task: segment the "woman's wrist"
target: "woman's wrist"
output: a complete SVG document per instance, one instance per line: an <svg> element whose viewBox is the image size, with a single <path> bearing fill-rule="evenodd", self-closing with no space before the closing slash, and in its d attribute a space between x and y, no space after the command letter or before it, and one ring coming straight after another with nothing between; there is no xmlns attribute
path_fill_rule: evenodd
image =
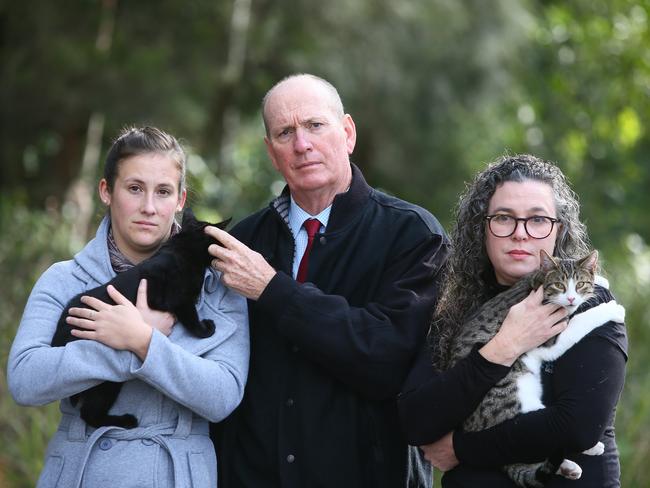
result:
<svg viewBox="0 0 650 488"><path fill-rule="evenodd" d="M132 352L137 355L140 360L144 361L146 358L153 333L153 328L147 324L143 322L141 326L137 327L135 330L135 335L132 342L132 346L128 349Z"/></svg>
<svg viewBox="0 0 650 488"><path fill-rule="evenodd" d="M502 340L498 333L494 337L483 346L478 352L487 360L494 363L510 367L516 361L519 356L518 351L507 341Z"/></svg>

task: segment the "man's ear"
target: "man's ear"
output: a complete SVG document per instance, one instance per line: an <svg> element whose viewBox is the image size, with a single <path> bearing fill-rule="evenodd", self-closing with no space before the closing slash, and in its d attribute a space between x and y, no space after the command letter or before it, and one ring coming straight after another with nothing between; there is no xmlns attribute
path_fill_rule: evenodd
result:
<svg viewBox="0 0 650 488"><path fill-rule="evenodd" d="M351 115L345 114L342 120L343 127L346 134L346 143L348 155L352 154L356 144L356 127Z"/></svg>

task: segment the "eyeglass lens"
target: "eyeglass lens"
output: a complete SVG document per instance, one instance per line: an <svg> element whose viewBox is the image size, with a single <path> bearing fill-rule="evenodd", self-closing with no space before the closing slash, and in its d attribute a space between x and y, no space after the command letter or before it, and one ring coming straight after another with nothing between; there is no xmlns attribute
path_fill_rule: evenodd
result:
<svg viewBox="0 0 650 488"><path fill-rule="evenodd" d="M548 217L540 216L534 216L526 218L518 218L508 215L494 215L489 220L489 227L492 233L497 237L508 237L515 233L519 221L523 223L525 230L530 237L540 239L547 237L551 232L553 227L554 221Z"/></svg>

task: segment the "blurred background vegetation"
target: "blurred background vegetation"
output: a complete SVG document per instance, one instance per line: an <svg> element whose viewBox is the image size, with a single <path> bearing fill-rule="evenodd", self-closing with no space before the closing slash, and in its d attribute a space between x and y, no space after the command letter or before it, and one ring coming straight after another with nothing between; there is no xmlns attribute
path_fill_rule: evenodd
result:
<svg viewBox="0 0 650 488"><path fill-rule="evenodd" d="M123 125L155 124L182 138L190 151L191 204L205 216L234 216L236 220L265 204L283 186L266 159L259 109L261 97L273 83L292 72L309 72L325 77L337 86L358 127L358 144L353 157L372 184L433 211L447 227L458 195L472 174L503 153L529 152L558 162L581 197L583 216L619 301L626 305L631 349L626 386L617 415L624 488L650 487L650 377L645 366L650 358L649 304L650 300L650 41L648 0L489 0L156 0L122 1L118 0L0 1L0 438L0 487L33 487L40 469L45 446L58 421L58 407L18 408L7 393L5 371L8 350L34 279L54 261L69 258L90 237L101 214L95 192L105 150Z"/></svg>

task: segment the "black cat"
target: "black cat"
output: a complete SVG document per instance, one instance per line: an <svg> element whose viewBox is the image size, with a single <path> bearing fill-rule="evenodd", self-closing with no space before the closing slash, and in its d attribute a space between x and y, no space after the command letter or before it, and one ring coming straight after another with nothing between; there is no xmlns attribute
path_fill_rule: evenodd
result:
<svg viewBox="0 0 650 488"><path fill-rule="evenodd" d="M71 307L86 307L80 300L81 296L91 296L111 304L115 303L107 293L107 285L111 284L132 303L136 302L137 290L141 279L147 279L147 300L150 308L171 313L195 336L203 338L211 336L216 328L212 320L199 320L195 306L203 284L205 270L213 258L208 252L208 246L217 242L203 231L206 226L211 225L224 229L231 220L215 224L197 221L190 209L186 209L183 214L182 227L180 232L169 239L153 256L130 269L119 274L109 282L96 288L85 291L70 300L60 317L51 345L61 346L78 339L70 333L72 328L65 320ZM74 406L81 399L80 415L87 424L97 428L108 425L129 428L137 427L137 422L135 416L128 414L117 416L108 414L120 391L122 383L106 381L71 397Z"/></svg>

